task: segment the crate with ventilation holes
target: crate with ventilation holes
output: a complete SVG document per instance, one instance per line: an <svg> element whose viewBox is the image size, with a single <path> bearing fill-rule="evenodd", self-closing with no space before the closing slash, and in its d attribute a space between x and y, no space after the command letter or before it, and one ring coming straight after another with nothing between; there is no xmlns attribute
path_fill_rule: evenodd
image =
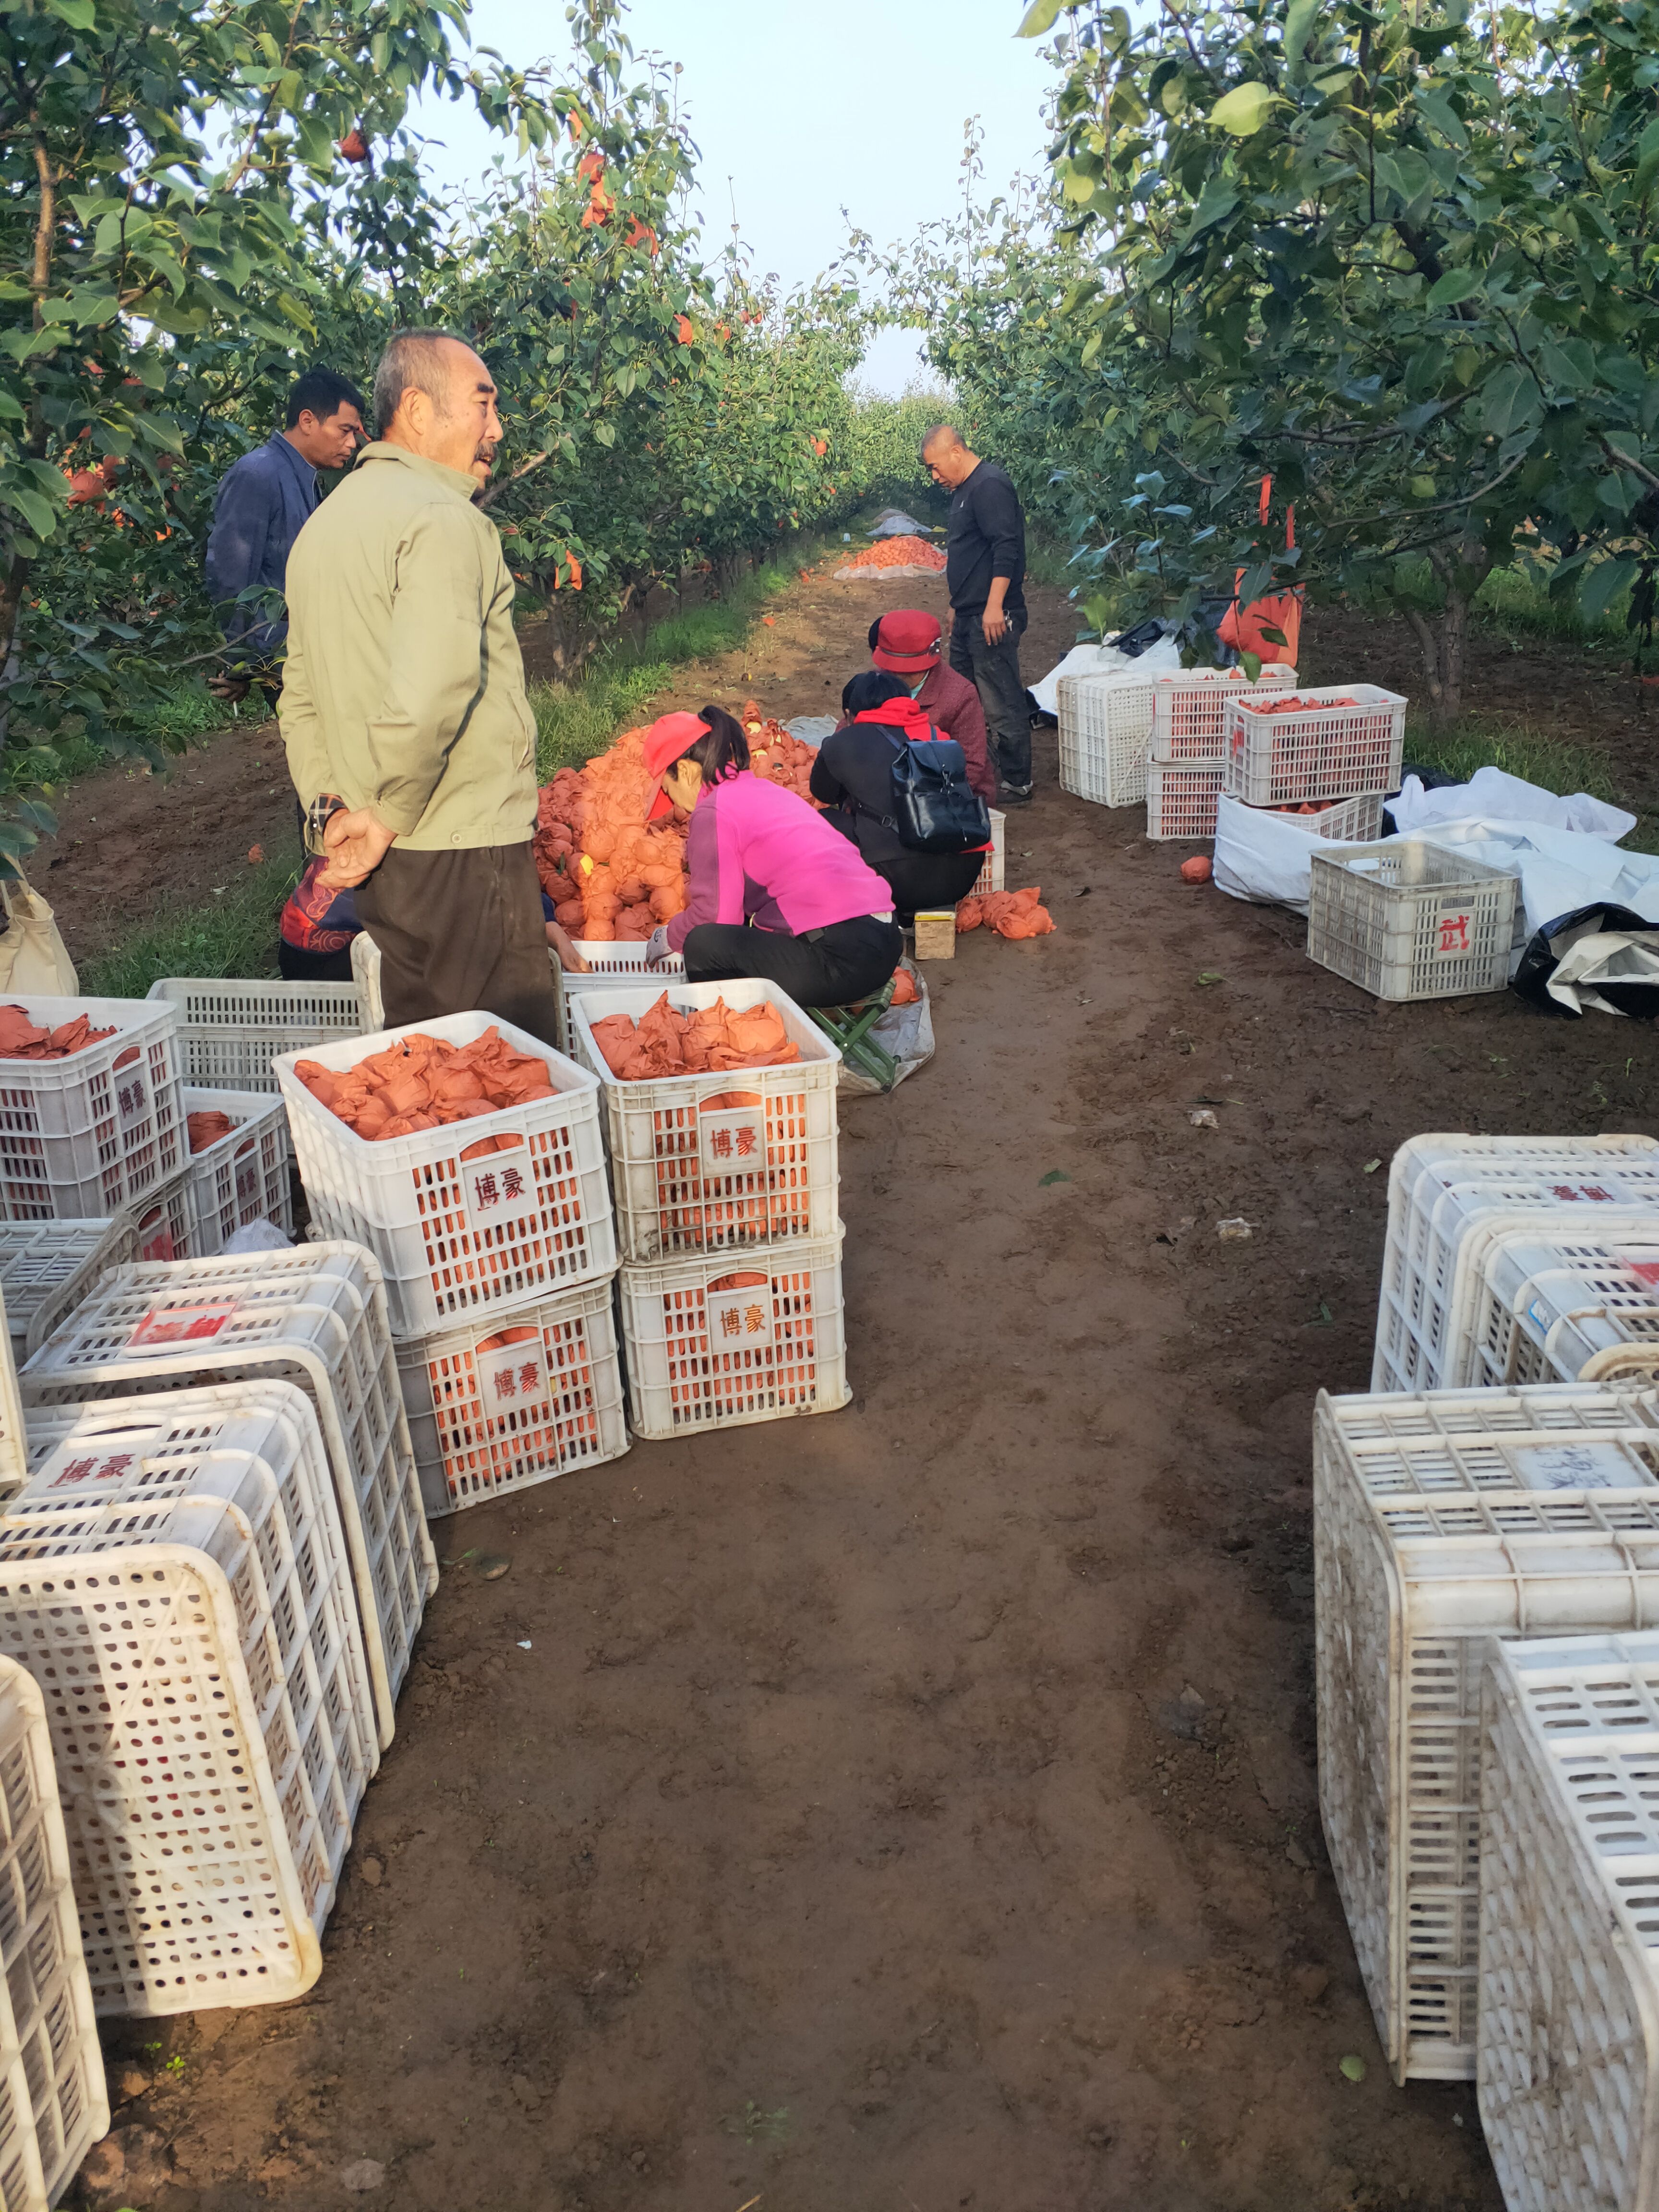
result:
<svg viewBox="0 0 1659 2212"><path fill-rule="evenodd" d="M0 1059L0 1217L15 1221L106 1217L142 1200L182 1172L187 1163L174 1017L171 1009L143 1000L30 996L12 1000L37 1027L58 1030L84 1015L92 1030L109 1032L59 1060Z"/></svg>
<svg viewBox="0 0 1659 2212"><path fill-rule="evenodd" d="M428 1511L435 1516L455 1511L619 1457L629 1449L611 1282L604 1279L481 1322L398 1346L398 1364L414 1449Z"/></svg>
<svg viewBox="0 0 1659 2212"><path fill-rule="evenodd" d="M1593 1238L1572 1236L1548 1221L1503 1231L1487 1241L1481 1256L1474 1310L1470 1382L1496 1385L1537 1381L1653 1382L1659 1377L1659 1214L1623 1228L1615 1223Z"/></svg>
<svg viewBox="0 0 1659 2212"><path fill-rule="evenodd" d="M28 1406L43 1407L177 1389L182 1378L210 1376L225 1382L282 1382L302 1390L317 1413L350 1567L382 1748L393 1740L395 1705L438 1572L391 1339L381 1269L358 1244L313 1242L289 1251L221 1256L188 1264L129 1266L103 1278L35 1352L19 1382Z"/></svg>
<svg viewBox="0 0 1659 2212"><path fill-rule="evenodd" d="M1519 877L1419 838L1399 837L1311 854L1307 951L1309 958L1383 1000L1403 1002L1501 991L1508 982Z"/></svg>
<svg viewBox="0 0 1659 2212"><path fill-rule="evenodd" d="M654 1440L836 1410L848 1402L841 1261L843 1231L827 1238L802 1238L757 1251L623 1267L618 1278L632 1427L636 1437Z"/></svg>
<svg viewBox="0 0 1659 2212"><path fill-rule="evenodd" d="M1232 697L1226 703L1226 742L1223 762L1226 791L1248 804L1264 806L1395 791L1400 788L1407 700L1375 685L1359 684L1285 694L1279 701Z"/></svg>
<svg viewBox="0 0 1659 2212"><path fill-rule="evenodd" d="M198 1151L191 1151L188 1174L195 1223L192 1259L218 1255L238 1228L264 1220L292 1238L293 1209L289 1170L290 1152L287 1113L283 1099L244 1091L196 1089L186 1084L182 1090L187 1130L191 1114L221 1112L233 1123L228 1132Z"/></svg>
<svg viewBox="0 0 1659 2212"><path fill-rule="evenodd" d="M493 1028L513 1050L538 1060L546 1066L555 1095L429 1129L369 1142L321 1104L293 1072L301 1057L339 1073L395 1045L401 1032L384 1032L286 1056L276 1064L313 1223L325 1237L363 1244L383 1269L393 1335L422 1337L463 1319L526 1303L615 1272L616 1237L605 1175L598 1079L516 1026L480 1012L432 1018L409 1030L459 1047L476 1042Z"/></svg>
<svg viewBox="0 0 1659 2212"><path fill-rule="evenodd" d="M1480 2118L1505 2204L1514 2212L1649 2212L1659 2196L1659 1831L1653 1778L1659 1758L1659 1635L1648 1632L1528 1639L1495 1645L1487 1668L1481 1723L1483 1742L1477 2073Z"/></svg>
<svg viewBox="0 0 1659 2212"><path fill-rule="evenodd" d="M690 1253L747 1249L798 1237L829 1236L837 1224L838 1161L836 1085L842 1055L805 1013L775 984L754 979L720 983L670 982L665 995L676 1012L705 1011L720 1001L735 1012L770 1004L799 1054L791 1064L627 1081L615 1076L593 1038L593 1024L619 1012L637 1022L662 994L653 989L584 993L574 1001L574 1048L601 1084L621 1260L633 1265Z"/></svg>
<svg viewBox="0 0 1659 2212"><path fill-rule="evenodd" d="M1191 842L1215 837L1222 772L1219 764L1152 763L1148 766L1146 789L1147 839L1155 842Z"/></svg>
<svg viewBox="0 0 1659 2212"><path fill-rule="evenodd" d="M0 1290L15 1359L21 1364L77 1305L104 1273L137 1255L138 1240L135 1221L129 1214L112 1218L55 1221L49 1224L0 1224Z"/></svg>
<svg viewBox="0 0 1659 2212"><path fill-rule="evenodd" d="M8 2212L46 2212L58 2203L90 2148L109 2128L104 2067L70 1877L70 1860L42 1690L21 1665L0 1656L0 2187Z"/></svg>
<svg viewBox="0 0 1659 2212"><path fill-rule="evenodd" d="M1295 669L1271 664L1263 667L1254 684L1242 668L1188 670L1161 675L1152 682L1152 708L1148 757L1150 763L1222 763L1227 750L1227 705L1234 697L1261 701L1295 690L1297 679Z"/></svg>
<svg viewBox="0 0 1659 2212"><path fill-rule="evenodd" d="M1627 1630L1659 1619L1659 1417L1653 1395L1567 1384L1533 1389L1318 1398L1314 1448L1315 1650L1320 1807L1330 1860L1384 2051L1395 2078L1468 2079L1474 2069L1480 1867L1480 1677L1494 1638Z"/></svg>
<svg viewBox="0 0 1659 2212"><path fill-rule="evenodd" d="M369 1682L315 1413L291 1384L246 1382L34 1413L29 1486L0 1512L0 1651L40 1673L58 1771L76 1777L64 1820L83 1948L96 2011L137 2016L279 2002L303 1994L321 1970L320 1942L360 1803L378 1762ZM126 1626L118 1666L111 1663L112 1625Z"/></svg>
<svg viewBox="0 0 1659 2212"><path fill-rule="evenodd" d="M281 1054L309 1049L359 1032L371 1025L361 1018L356 983L258 979L161 978L151 986L148 998L173 1010L181 1080L199 1087L275 1094L278 1089L271 1062Z"/></svg>
<svg viewBox="0 0 1659 2212"><path fill-rule="evenodd" d="M1659 1139L1636 1133L1580 1138L1442 1133L1414 1136L1397 1149L1389 1172L1387 1220L1371 1388L1374 1392L1443 1388L1477 1379L1474 1306L1486 1241L1508 1229L1558 1232L1573 1239L1605 1237L1613 1229L1641 1231L1659 1208Z"/></svg>

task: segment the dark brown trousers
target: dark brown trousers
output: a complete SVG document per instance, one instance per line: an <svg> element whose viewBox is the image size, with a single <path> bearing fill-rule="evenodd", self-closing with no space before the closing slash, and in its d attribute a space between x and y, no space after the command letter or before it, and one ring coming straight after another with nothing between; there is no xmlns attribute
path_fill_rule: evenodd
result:
<svg viewBox="0 0 1659 2212"><path fill-rule="evenodd" d="M447 1014L481 1011L508 1022L558 1049L562 1046L562 1012L559 971L549 955L538 878L528 842L514 846L425 851L394 847L355 895L359 916L381 954L381 992L386 1026L396 1029Z"/></svg>

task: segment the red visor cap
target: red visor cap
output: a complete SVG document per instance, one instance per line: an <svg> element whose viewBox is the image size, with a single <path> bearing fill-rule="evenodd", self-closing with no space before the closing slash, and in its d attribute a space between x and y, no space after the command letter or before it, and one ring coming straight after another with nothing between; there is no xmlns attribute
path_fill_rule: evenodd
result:
<svg viewBox="0 0 1659 2212"><path fill-rule="evenodd" d="M936 617L923 611L892 611L881 618L872 657L874 666L894 672L912 673L931 670L940 659L941 625Z"/></svg>
<svg viewBox="0 0 1659 2212"><path fill-rule="evenodd" d="M666 771L708 732L708 726L700 717L688 710L679 710L658 718L647 732L642 748L644 763L654 784L659 784ZM673 812L673 803L664 790L657 788L645 818L649 822L663 819Z"/></svg>

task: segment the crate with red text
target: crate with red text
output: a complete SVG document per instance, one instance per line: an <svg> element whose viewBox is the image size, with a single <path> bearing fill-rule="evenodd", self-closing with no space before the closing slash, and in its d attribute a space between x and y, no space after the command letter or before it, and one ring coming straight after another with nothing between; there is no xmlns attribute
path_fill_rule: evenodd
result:
<svg viewBox="0 0 1659 2212"><path fill-rule="evenodd" d="M58 1768L76 1778L64 1813L76 1899L94 2007L100 2013L146 2015L282 2002L304 1993L321 1970L320 1942L362 1797L378 1764L369 1682L314 1409L291 1384L252 1382L34 1412L28 1489L0 1510L0 1650L46 1679L46 1711Z"/></svg>
<svg viewBox="0 0 1659 2212"><path fill-rule="evenodd" d="M220 1253L237 1229L264 1219L292 1238L293 1211L289 1166L291 1157L286 1110L281 1099L244 1091L198 1089L186 1085L182 1092L187 1128L191 1115L222 1112L233 1125L223 1136L190 1155L187 1172L196 1224L191 1257L204 1258Z"/></svg>
<svg viewBox="0 0 1659 2212"><path fill-rule="evenodd" d="M1233 697L1227 702L1224 783L1230 794L1251 805L1266 806L1396 791L1401 781L1407 699L1374 685L1358 684L1289 694L1275 701Z"/></svg>
<svg viewBox="0 0 1659 2212"><path fill-rule="evenodd" d="M1447 1132L1415 1136L1399 1147L1390 1167L1388 1215L1371 1387L1374 1392L1451 1387L1481 1379L1475 1351L1476 1303L1484 1254L1491 1239L1510 1228L1571 1238L1602 1237L1659 1223L1659 1139L1636 1134L1590 1137L1510 1137Z"/></svg>
<svg viewBox="0 0 1659 2212"><path fill-rule="evenodd" d="M6 999L39 1028L58 1030L85 1016L91 1031L109 1031L58 1060L0 1059L0 1218L14 1220L107 1217L158 1190L187 1166L174 1016L172 1008L144 1000L32 996Z"/></svg>
<svg viewBox="0 0 1659 2212"><path fill-rule="evenodd" d="M413 1446L429 1514L444 1515L617 1457L629 1449L610 1280L603 1280L466 1327L398 1346L398 1366Z"/></svg>
<svg viewBox="0 0 1659 2212"><path fill-rule="evenodd" d="M573 1001L573 1048L602 1086L620 1255L625 1265L651 1262L684 1254L753 1249L796 1237L831 1236L836 1228L838 1177L836 1080L842 1055L799 1007L775 985L758 979L696 985L671 978L663 987L584 992ZM736 1013L770 1005L799 1055L790 1063L633 1080L616 1077L593 1037L593 1024L619 1013L637 1022L665 992L671 1009L681 1013L707 1011L720 1001Z"/></svg>
<svg viewBox="0 0 1659 2212"><path fill-rule="evenodd" d="M1400 837L1311 854L1307 949L1308 957L1385 1001L1413 1001L1503 990L1508 982L1518 877L1421 839Z"/></svg>
<svg viewBox="0 0 1659 2212"><path fill-rule="evenodd" d="M1591 1237L1550 1220L1504 1231L1491 1238L1481 1261L1474 1308L1471 1381L1497 1383L1579 1380L1652 1382L1659 1377L1659 1218L1657 1212L1642 1227L1614 1228Z"/></svg>
<svg viewBox="0 0 1659 2212"><path fill-rule="evenodd" d="M1155 678L1152 685L1152 716L1148 759L1156 763L1222 763L1227 752L1228 702L1235 698L1258 702L1295 690L1297 680L1296 669L1275 664L1264 666L1253 684L1243 668L1176 671Z"/></svg>
<svg viewBox="0 0 1659 2212"><path fill-rule="evenodd" d="M616 1243L599 1121L599 1086L594 1076L524 1031L484 1013L465 1013L283 1056L275 1065L314 1224L327 1237L361 1243L381 1263L393 1336L406 1340L544 1297L615 1272ZM363 1139L314 1097L294 1071L301 1058L338 1074L416 1033L459 1047L479 1041L493 1029L509 1047L544 1064L555 1094L453 1123L373 1141Z"/></svg>
<svg viewBox="0 0 1659 2212"><path fill-rule="evenodd" d="M843 1230L830 1237L796 1240L754 1251L623 1267L618 1276L632 1428L637 1437L658 1441L712 1430L836 1410L848 1402L841 1261Z"/></svg>
<svg viewBox="0 0 1659 2212"><path fill-rule="evenodd" d="M212 1377L226 1382L284 1382L303 1391L316 1410L349 1559L382 1747L393 1739L395 1703L408 1671L414 1639L438 1577L390 1336L381 1273L372 1255L357 1245L316 1242L287 1251L219 1256L199 1262L124 1267L103 1277L32 1357L19 1385L30 1408L176 1390L182 1379Z"/></svg>

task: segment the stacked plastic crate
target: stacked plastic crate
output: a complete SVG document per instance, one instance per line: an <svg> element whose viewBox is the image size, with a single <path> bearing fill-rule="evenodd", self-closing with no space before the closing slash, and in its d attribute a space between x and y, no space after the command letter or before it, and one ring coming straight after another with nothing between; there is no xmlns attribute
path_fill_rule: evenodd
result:
<svg viewBox="0 0 1659 2212"><path fill-rule="evenodd" d="M1150 836L1212 835L1225 732L1218 711L1206 712L1206 705L1249 683L1242 671L1201 670L1161 675L1131 668L1109 673L1061 678L1057 686L1059 772L1062 789L1110 808L1147 803ZM1193 695L1194 711L1170 726L1164 751L1154 744L1156 700L1167 684L1170 696ZM1294 687L1295 670L1269 666L1258 679L1264 694ZM1202 814L1205 794L1209 798L1210 830L1200 832L1156 826Z"/></svg>
<svg viewBox="0 0 1659 2212"><path fill-rule="evenodd" d="M658 988L581 989L572 1002L573 1044L600 1083L622 1261L619 1287L634 1434L653 1440L835 1409L847 1402L838 1192L836 1091L841 1054L787 994L763 981L693 985L672 978ZM774 1006L799 1055L790 1064L634 1081L616 1077L593 1040L592 1024L618 1012L638 1020L664 992L677 1012Z"/></svg>
<svg viewBox="0 0 1659 2212"><path fill-rule="evenodd" d="M418 1033L462 1047L495 1030L509 1047L546 1065L555 1094L447 1125L369 1142L322 1105L295 1074L293 1053L275 1062L314 1230L368 1249L381 1269L403 1401L428 1514L437 1516L617 1456L628 1447L611 1290L617 1261L594 1077L532 1036L484 1013L429 1019ZM398 1042L396 1030L324 1045L303 1057L340 1073Z"/></svg>
<svg viewBox="0 0 1659 2212"><path fill-rule="evenodd" d="M1365 684L1297 691L1292 684L1278 700L1237 696L1227 701L1220 788L1235 800L1321 841L1353 844L1357 853L1379 837L1385 793L1399 788L1407 701L1399 696ZM1312 956L1374 989L1362 963L1376 953L1360 921L1349 921L1330 941L1345 947L1355 938L1352 956L1328 957L1321 949L1310 930L1309 949ZM1317 942L1322 949L1331 933L1323 929ZM1414 995L1383 989L1382 996ZM1312 869L1316 893L1322 876Z"/></svg>
<svg viewBox="0 0 1659 2212"><path fill-rule="evenodd" d="M290 1382L263 1379L31 1412L27 1485L0 1510L0 1649L40 1683L58 1771L75 1778L64 1810L70 1875L94 2008L137 2015L280 2002L304 1992L321 1969L320 1942L361 1800L379 1761L374 1702L344 1540L313 1404Z"/></svg>
<svg viewBox="0 0 1659 2212"><path fill-rule="evenodd" d="M1261 702L1294 690L1297 674L1292 667L1268 666L1253 684L1242 670L1194 670L1162 676L1152 684L1146 789L1148 838L1157 842L1213 838L1228 745L1230 702L1244 697Z"/></svg>

